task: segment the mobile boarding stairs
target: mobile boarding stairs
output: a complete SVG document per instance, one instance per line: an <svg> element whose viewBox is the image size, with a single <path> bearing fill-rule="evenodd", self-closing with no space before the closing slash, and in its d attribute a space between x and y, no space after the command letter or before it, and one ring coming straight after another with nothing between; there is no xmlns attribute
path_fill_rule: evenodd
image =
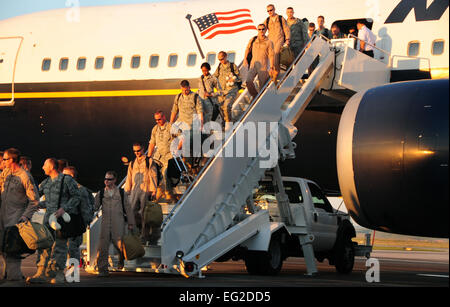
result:
<svg viewBox="0 0 450 307"><path fill-rule="evenodd" d="M237 246L244 246L251 250L268 251L271 233L285 225L290 226L295 235L299 236L306 262L308 275L317 272L311 240L306 223L299 225L292 225L287 197L277 197L279 209L284 223L271 222L268 211L252 208L253 192L265 175L266 171L272 171L280 177L278 159L291 159L295 158L292 140L297 132L294 124L320 89L349 90L357 92L390 82L390 64L370 57L353 49L355 39L329 40L322 36L316 35L288 69L278 84L269 80L254 99L249 98L247 89L242 93L233 105L233 112L236 122L233 129L226 133L221 146L209 160L178 202L171 210L164 208L165 218L161 227L161 237L157 246L146 246L146 255L139 259L125 262L124 270L129 271L181 274L187 277L202 274L202 269ZM258 123L267 123L265 130L266 138L258 140L255 155L227 157L227 153L235 152L233 145L243 138L248 144L249 140L245 139L245 130L252 124L258 126ZM101 216L94 220L87 233L87 270L94 268L101 221ZM274 163L269 163L267 148L278 148L278 158ZM317 57L320 57L319 63L307 79L302 79ZM110 257L113 270L116 266L115 257ZM390 55L384 61L390 62ZM111 249L111 256L115 252Z"/></svg>

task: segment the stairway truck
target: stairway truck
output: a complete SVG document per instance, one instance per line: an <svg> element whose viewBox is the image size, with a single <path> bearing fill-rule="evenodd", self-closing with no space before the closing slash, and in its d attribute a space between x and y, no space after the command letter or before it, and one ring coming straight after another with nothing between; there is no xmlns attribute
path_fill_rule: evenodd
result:
<svg viewBox="0 0 450 307"><path fill-rule="evenodd" d="M216 261L244 259L247 270L250 274L265 275L275 275L281 270L283 261L289 257L304 257L307 268L307 275L313 275L317 273L315 261L323 262L326 258L330 265L334 265L338 273L347 274L351 272L353 268L355 256L364 256L369 258L372 248L368 245L359 245L351 240L356 237L355 229L351 222L348 214L333 208L322 189L314 182L303 178L287 177L282 177L282 189L279 189L274 179L270 178L260 181L259 187L254 192L253 198L255 210L268 210L270 218L270 222L260 228L258 233L232 250Z"/></svg>

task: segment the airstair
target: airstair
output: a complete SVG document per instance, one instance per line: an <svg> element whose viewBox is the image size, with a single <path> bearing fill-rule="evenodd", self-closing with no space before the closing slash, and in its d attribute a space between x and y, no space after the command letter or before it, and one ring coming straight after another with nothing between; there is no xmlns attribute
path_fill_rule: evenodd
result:
<svg viewBox="0 0 450 307"><path fill-rule="evenodd" d="M202 269L237 246L243 245L251 249L252 243L260 237L270 235L272 224L267 210L257 210L252 206L254 190L267 172L276 173L280 179L278 160L295 158L292 141L297 132L294 124L320 89L349 89L355 92L389 82L390 72L389 65L367 56L353 49L354 39L335 44L321 35L315 35L276 85L270 80L262 86L257 97L251 98L246 89L233 104L234 128L226 133L222 144L206 164L175 206L167 214L162 226L161 238L158 246L146 247L146 254L143 258L125 263L125 270L173 273L187 276L202 275ZM316 272L310 238L306 225L295 225L292 229L298 233L307 264L308 274ZM88 261L92 266L95 258L100 219L91 224L88 236ZM255 145L255 155L237 155L237 144L248 144L253 142L247 132L252 127L258 127L258 136ZM285 197L280 193L279 205L284 224L288 226L292 223ZM312 71L312 66L315 61L319 63Z"/></svg>

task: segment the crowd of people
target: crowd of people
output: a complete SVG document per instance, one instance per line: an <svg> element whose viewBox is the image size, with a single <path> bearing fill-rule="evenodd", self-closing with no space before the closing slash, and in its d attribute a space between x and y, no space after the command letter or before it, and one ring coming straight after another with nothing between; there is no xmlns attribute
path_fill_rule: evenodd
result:
<svg viewBox="0 0 450 307"><path fill-rule="evenodd" d="M64 159L47 158L42 167L47 178L38 185L31 175L32 163L31 159L20 154L19 150L12 148L0 153L0 233L8 227L31 220L34 213L41 208L45 209L44 223L50 230L49 219L53 213L57 219L67 213L76 213L82 201L90 203L94 211L102 210L102 224L97 259L98 276L108 276L108 253L111 242L119 252L119 267L123 267L124 259L122 238L126 230L140 232L142 243L156 244L160 236L160 227L147 227L143 219L145 205L149 200L157 202L162 199L168 202L175 202L173 175L169 173L174 161L172 142L177 136L173 129L174 125L183 125L192 131L195 119L200 120L200 128L205 123L222 118L224 131L228 131L233 126L232 106L242 86L243 81L238 66L228 60L227 53L222 51L218 53L219 64L213 75L209 63L202 63L197 93L192 92L188 80L183 80L180 85L181 92L174 99L169 122L161 109L153 114L156 123L151 132L147 153L144 146L138 142L131 145L136 158L128 165L127 178L123 190L117 186L117 172L107 171L104 178L104 188L97 193L94 200L91 191L77 182L77 170ZM317 18L317 26L306 19L296 19L294 9L290 6L286 11L287 19L277 14L274 5L270 4L267 8L268 18L257 27L258 34L248 42L243 63L248 69L245 84L251 96L255 97L259 92L253 82L256 75L261 86L265 84L271 77L276 79L280 72L280 53L283 47L289 46L296 57L300 53L313 35L320 34L331 39L347 38L336 23L331 26L331 31L325 27L325 19L322 15ZM36 274L26 279L30 283L64 283L67 257L80 259L80 246L82 242L82 236L66 238L56 231L52 232L55 241L52 248L37 251ZM21 269L22 256L2 253L3 265L2 280L23 282L24 278ZM349 33L360 38L359 50L372 57L376 38L361 20ZM177 150L181 148L183 142L179 142ZM0 241L5 237L1 234ZM40 201L42 195L44 200Z"/></svg>

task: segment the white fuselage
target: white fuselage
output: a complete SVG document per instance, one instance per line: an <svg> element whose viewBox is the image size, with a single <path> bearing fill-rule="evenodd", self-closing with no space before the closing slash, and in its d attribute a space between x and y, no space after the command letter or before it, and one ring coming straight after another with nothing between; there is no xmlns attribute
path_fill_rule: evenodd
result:
<svg viewBox="0 0 450 307"><path fill-rule="evenodd" d="M35 13L0 21L0 38L17 37L10 39L0 39L0 58L5 58L0 65L0 84L7 84L12 82L14 75L14 83L30 83L166 79L195 78L200 75L200 64L206 60L201 59L186 15L191 14L193 19L218 11L228 11L245 8L250 9L253 22L256 26L267 18L265 3L257 0L242 1L232 0L221 2L201 0L193 0L181 2L93 7L69 8ZM295 1L280 0L274 2L277 12L285 17L286 7L291 6L295 9L295 16L317 23L317 16L324 14L326 25L329 29L333 21L366 18L374 19L372 31L377 35L377 46L393 55L406 56L409 42L420 41L419 57L428 59L432 70L438 74L444 72L448 78L449 55L448 50L449 31L448 26L449 15L448 8L439 20L417 22L413 8L402 23L385 24L386 19L400 1L381 0L368 7L365 1ZM230 35L221 35L209 40L201 39L197 26L193 24L197 36L204 54L217 53L222 50L235 52L237 64L242 61L248 40L257 34L255 30L248 30ZM403 59L395 69L428 69L428 60L411 61ZM444 52L440 55L431 55L432 42L439 39L444 41ZM155 68L149 68L150 55L159 55L159 65ZM178 55L178 64L174 67L168 67L168 57L172 54ZM113 59L120 55L123 59L121 69L113 69ZM104 57L104 68L95 70L94 63L97 57ZM187 56L193 53L198 55L194 66L187 66ZM131 68L131 58L136 55L140 55L140 67ZM68 58L68 69L60 72L59 65L61 58ZM86 68L81 70L76 69L78 58L86 58ZM50 70L42 71L43 59L51 59ZM214 70L218 63L216 59Z"/></svg>

